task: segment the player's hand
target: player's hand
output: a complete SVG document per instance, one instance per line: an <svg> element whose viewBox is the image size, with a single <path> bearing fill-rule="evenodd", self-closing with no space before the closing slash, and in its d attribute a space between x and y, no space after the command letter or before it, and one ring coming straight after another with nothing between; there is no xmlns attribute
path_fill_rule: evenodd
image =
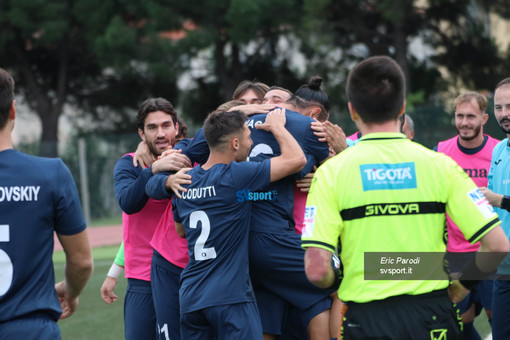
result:
<svg viewBox="0 0 510 340"><path fill-rule="evenodd" d="M261 124L255 125L256 128L259 129L271 132L280 129L284 128L286 122L285 109L280 108L276 108L276 109L272 111L267 114L265 122Z"/></svg>
<svg viewBox="0 0 510 340"><path fill-rule="evenodd" d="M337 155L339 153L348 147L345 134L341 128L337 124L333 124L329 121L321 122L314 121L316 122L312 122L311 128L314 130L314 134L319 137L319 142L327 142L330 147L334 150Z"/></svg>
<svg viewBox="0 0 510 340"><path fill-rule="evenodd" d="M152 165L152 173L155 174L160 172L171 171L178 171L183 168L187 167L188 168L192 166L191 162L186 155L182 154L182 150L170 149L172 150L166 150Z"/></svg>
<svg viewBox="0 0 510 340"><path fill-rule="evenodd" d="M183 168L179 170L176 174L169 175L165 183L165 187L167 191L172 190L178 198L182 198L179 192L187 192L186 188L182 187L183 184L191 184L191 175L186 174L189 170L193 169L190 167L186 167L188 168Z"/></svg>
<svg viewBox="0 0 510 340"><path fill-rule="evenodd" d="M457 280L453 280L449 287L448 286L448 291L450 299L452 302L457 303L461 301L468 295L470 291L466 288Z"/></svg>
<svg viewBox="0 0 510 340"><path fill-rule="evenodd" d="M168 156L174 153L182 153L182 150L178 149L173 149L172 146L169 146L166 150L162 152L160 156L157 157L158 160Z"/></svg>
<svg viewBox="0 0 510 340"><path fill-rule="evenodd" d="M117 297L115 293L114 294L114 290L117 284L117 279L113 277L109 276L107 276L104 281L100 290L102 299L105 303L110 304L117 301Z"/></svg>
<svg viewBox="0 0 510 340"><path fill-rule="evenodd" d="M267 113L276 108L277 107L273 104L248 104L244 105L241 105L233 107L227 111L239 111L243 112L246 116L249 116L257 114Z"/></svg>
<svg viewBox="0 0 510 340"><path fill-rule="evenodd" d="M501 201L503 197L503 195L494 193L492 191L485 187L479 187L480 191L481 191L492 206L500 208L501 206Z"/></svg>
<svg viewBox="0 0 510 340"><path fill-rule="evenodd" d="M133 156L133 164L136 168L139 165L145 168L148 167L156 160L150 151L148 145L144 142L146 141L141 141L143 142L140 142L134 155Z"/></svg>
<svg viewBox="0 0 510 340"><path fill-rule="evenodd" d="M64 280L55 284L55 289L57 293L61 305L62 313L59 319L64 319L70 317L74 313L78 306L79 301L79 297L71 298L68 294L67 284Z"/></svg>
<svg viewBox="0 0 510 340"><path fill-rule="evenodd" d="M315 165L313 171L305 175L303 179L296 180L296 185L300 190L302 192L309 192L313 178L315 172L317 168L316 169Z"/></svg>

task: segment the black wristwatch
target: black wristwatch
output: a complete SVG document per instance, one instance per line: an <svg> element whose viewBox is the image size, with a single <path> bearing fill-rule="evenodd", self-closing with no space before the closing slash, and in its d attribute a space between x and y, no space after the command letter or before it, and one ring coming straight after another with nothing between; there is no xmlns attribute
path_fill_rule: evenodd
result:
<svg viewBox="0 0 510 340"><path fill-rule="evenodd" d="M508 196L504 195L501 201L501 208L506 210L509 211L510 211L510 196Z"/></svg>

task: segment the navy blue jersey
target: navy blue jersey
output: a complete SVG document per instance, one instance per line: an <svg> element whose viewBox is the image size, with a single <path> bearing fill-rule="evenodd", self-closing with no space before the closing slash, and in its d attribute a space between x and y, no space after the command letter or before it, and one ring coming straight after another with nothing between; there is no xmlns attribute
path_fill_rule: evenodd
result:
<svg viewBox="0 0 510 340"><path fill-rule="evenodd" d="M239 199L239 192L254 191L260 187L268 184L270 180L270 160L260 163L247 162L224 164L216 164L207 171L198 166L188 172L193 177L193 183L185 186L189 191L182 193L182 199L175 197L172 202L175 221L183 224L188 242L190 261L183 271L181 277L180 299L181 313L186 313L213 306L255 301L248 270L248 239L251 209L250 200Z"/></svg>
<svg viewBox="0 0 510 340"><path fill-rule="evenodd" d="M259 190L264 193L271 193L271 199L263 200L258 200L253 204L252 209L253 217L250 230L274 233L278 233L283 230L294 231L293 206L294 208L294 176L290 176L272 183ZM329 149L327 143L318 141L318 137L314 135L311 124L314 120L310 118L293 111L286 110L286 122L285 127L298 142L302 148L307 160L307 164L300 174L305 174L311 171L314 165L318 165L322 161L329 155ZM258 162L281 155L281 151L278 143L272 133L263 130L255 129L256 125L264 123L266 118L266 114L258 114L251 117L247 120L247 124L251 131L251 137L253 141L253 145L248 160Z"/></svg>
<svg viewBox="0 0 510 340"><path fill-rule="evenodd" d="M42 312L57 320L61 313L60 304L54 286L54 275L52 259L54 244L54 231L63 235L74 235L84 230L86 226L82 213L79 199L73 179L68 169L60 159L53 159L30 156L11 149L0 152L0 323L36 312Z"/></svg>

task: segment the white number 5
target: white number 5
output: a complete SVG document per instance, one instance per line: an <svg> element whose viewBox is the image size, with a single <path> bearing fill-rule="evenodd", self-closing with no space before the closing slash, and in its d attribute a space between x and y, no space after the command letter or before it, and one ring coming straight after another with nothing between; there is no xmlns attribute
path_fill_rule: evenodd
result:
<svg viewBox="0 0 510 340"><path fill-rule="evenodd" d="M13 266L11 261L8 255L5 251L0 249L0 296L3 296L9 289L12 283L13 275ZM9 231L9 225L0 225L0 242L10 242Z"/></svg>
<svg viewBox="0 0 510 340"><path fill-rule="evenodd" d="M216 252L214 247L209 248L205 248L205 243L206 243L210 233L210 222L207 214L203 211L198 210L191 213L190 218L190 228L194 229L197 228L198 223L200 220L202 227L201 232L198 238L195 243L194 250L194 256L196 261L199 261L216 258Z"/></svg>

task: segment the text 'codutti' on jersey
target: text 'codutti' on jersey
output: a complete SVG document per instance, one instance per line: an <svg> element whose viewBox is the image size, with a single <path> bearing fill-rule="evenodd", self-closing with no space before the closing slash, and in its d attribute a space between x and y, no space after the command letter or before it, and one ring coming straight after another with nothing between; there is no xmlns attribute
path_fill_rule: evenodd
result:
<svg viewBox="0 0 510 340"><path fill-rule="evenodd" d="M174 220L184 226L188 243L189 262L181 274L180 301L181 313L187 313L208 307L255 301L249 273L248 254L248 241L252 201L239 199L238 192L249 190L255 191L270 182L270 159L260 163L246 162L223 164L217 164L206 170L199 165L188 172L193 178L192 184L182 186L188 190L181 193L182 198L174 197L172 201Z"/></svg>

